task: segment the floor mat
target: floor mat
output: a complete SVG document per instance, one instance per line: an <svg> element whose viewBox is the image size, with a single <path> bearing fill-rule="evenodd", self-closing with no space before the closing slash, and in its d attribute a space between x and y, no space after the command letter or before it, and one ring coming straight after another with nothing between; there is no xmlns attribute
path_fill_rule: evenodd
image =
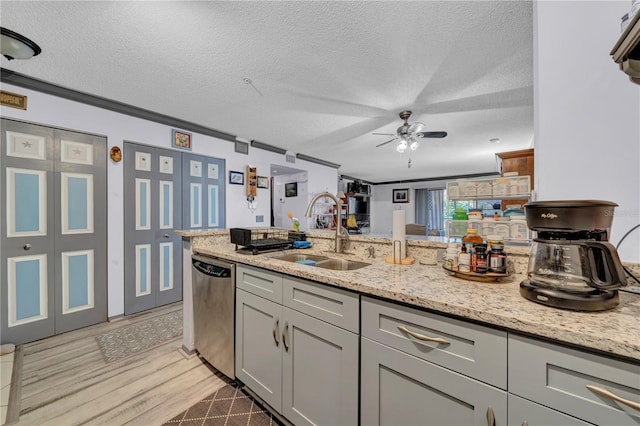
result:
<svg viewBox="0 0 640 426"><path fill-rule="evenodd" d="M210 425L240 426L241 425L252 426L281 425L267 410L239 389L230 385L226 385L208 397L202 400L164 424L164 426Z"/></svg>
<svg viewBox="0 0 640 426"><path fill-rule="evenodd" d="M182 309L174 312L149 319L135 324L124 326L95 337L104 357L106 362L112 362L154 347L167 341L181 336L183 326Z"/></svg>

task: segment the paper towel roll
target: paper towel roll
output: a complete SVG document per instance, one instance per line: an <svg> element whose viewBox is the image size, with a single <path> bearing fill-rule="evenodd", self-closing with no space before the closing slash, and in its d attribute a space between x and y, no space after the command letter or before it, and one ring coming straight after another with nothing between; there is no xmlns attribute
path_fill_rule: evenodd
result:
<svg viewBox="0 0 640 426"><path fill-rule="evenodd" d="M406 235L405 220L406 214L404 210L393 210L393 230L392 234L393 246L393 253L394 261L398 263L406 257ZM397 241L401 243L395 242Z"/></svg>

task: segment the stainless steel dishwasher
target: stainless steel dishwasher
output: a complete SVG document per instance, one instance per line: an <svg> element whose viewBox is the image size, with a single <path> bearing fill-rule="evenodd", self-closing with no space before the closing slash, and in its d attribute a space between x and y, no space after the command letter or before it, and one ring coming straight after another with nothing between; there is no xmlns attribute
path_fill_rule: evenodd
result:
<svg viewBox="0 0 640 426"><path fill-rule="evenodd" d="M219 371L231 379L235 379L235 361L234 357L235 339L235 265L212 257L201 255L192 255L192 274L194 329L194 339L195 347L202 357Z"/></svg>

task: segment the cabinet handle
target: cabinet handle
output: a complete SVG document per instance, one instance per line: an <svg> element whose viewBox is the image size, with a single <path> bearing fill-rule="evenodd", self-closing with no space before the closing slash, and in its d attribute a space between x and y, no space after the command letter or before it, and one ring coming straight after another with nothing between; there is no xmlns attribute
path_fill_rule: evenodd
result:
<svg viewBox="0 0 640 426"><path fill-rule="evenodd" d="M487 410L487 425L490 426L495 426L495 416L493 410L491 406L489 406Z"/></svg>
<svg viewBox="0 0 640 426"><path fill-rule="evenodd" d="M525 420L524 420L521 425L522 426L529 426L527 421Z"/></svg>
<svg viewBox="0 0 640 426"><path fill-rule="evenodd" d="M279 325L279 319L277 316L274 322L273 333L273 337L276 347L280 346L279 345L279 341L277 338L277 329Z"/></svg>
<svg viewBox="0 0 640 426"><path fill-rule="evenodd" d="M30 245L32 244L27 243L25 245L24 243L23 249L26 251L30 250L32 246Z"/></svg>
<svg viewBox="0 0 640 426"><path fill-rule="evenodd" d="M284 328L282 334L282 341L286 352L288 352L289 347L286 342L286 334L288 331L289 324L287 319L285 322Z"/></svg>
<svg viewBox="0 0 640 426"><path fill-rule="evenodd" d="M595 393L609 398L620 403L627 405L635 410L640 411L640 403L625 399L614 394L604 389L591 385L586 385L586 388Z"/></svg>
<svg viewBox="0 0 640 426"><path fill-rule="evenodd" d="M164 234L163 237L167 239L171 238L170 237L170 235L168 234Z"/></svg>
<svg viewBox="0 0 640 426"><path fill-rule="evenodd" d="M443 344L449 344L451 343L442 338L438 338L430 337L417 333L411 331L405 327L403 326L398 326L397 328L401 331L406 333L420 340L427 341L435 342Z"/></svg>

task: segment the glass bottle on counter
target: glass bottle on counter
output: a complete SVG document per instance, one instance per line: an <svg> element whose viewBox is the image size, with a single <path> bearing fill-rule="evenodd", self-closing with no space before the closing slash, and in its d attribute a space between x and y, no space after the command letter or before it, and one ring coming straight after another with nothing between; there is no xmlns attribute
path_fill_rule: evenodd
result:
<svg viewBox="0 0 640 426"><path fill-rule="evenodd" d="M483 238L478 234L478 230L474 228L468 228L466 234L462 238L462 243L466 248L467 253L472 254L473 252L473 244L483 243Z"/></svg>
<svg viewBox="0 0 640 426"><path fill-rule="evenodd" d="M458 256L458 270L461 272L471 272L471 257L467 250L466 246L462 245L461 251Z"/></svg>
<svg viewBox="0 0 640 426"><path fill-rule="evenodd" d="M487 273L487 257L486 248L487 248L486 244L479 243L474 245L474 252L472 256L472 271L478 273Z"/></svg>
<svg viewBox="0 0 640 426"><path fill-rule="evenodd" d="M488 255L488 271L491 272L504 274L507 270L507 260L506 255L504 251L504 244L497 241L491 244L491 249Z"/></svg>

